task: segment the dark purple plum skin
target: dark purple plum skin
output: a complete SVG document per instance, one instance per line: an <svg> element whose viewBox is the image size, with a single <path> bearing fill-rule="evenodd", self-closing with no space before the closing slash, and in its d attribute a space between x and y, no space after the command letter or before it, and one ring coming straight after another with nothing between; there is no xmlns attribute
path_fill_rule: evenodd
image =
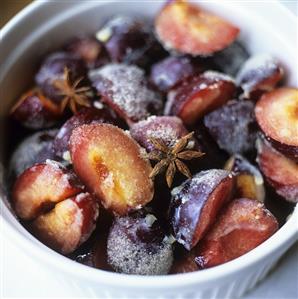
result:
<svg viewBox="0 0 298 299"><path fill-rule="evenodd" d="M150 76L150 81L159 91L163 92L167 92L174 87L180 83L185 79L193 75L198 74L203 71L203 65L197 60L188 56L170 56L157 63L152 66Z"/></svg>
<svg viewBox="0 0 298 299"><path fill-rule="evenodd" d="M29 129L34 130L45 129L55 126L61 117L57 106L57 110L52 109L46 106L42 101L40 97L43 96L39 93L34 91L30 92L19 100L22 102L15 108L11 114L12 118L19 122L23 126Z"/></svg>
<svg viewBox="0 0 298 299"><path fill-rule="evenodd" d="M112 226L111 230L116 231L120 230L125 233L128 238L133 242L136 243L152 252L157 252L159 248L161 243L165 236L165 234L163 230L156 220L151 227L146 222L145 218L146 214L141 212L137 212L128 216L116 218Z"/></svg>
<svg viewBox="0 0 298 299"><path fill-rule="evenodd" d="M298 162L298 147L282 143L268 136L263 132L265 137L269 142L275 149L283 154L287 157L297 162Z"/></svg>
<svg viewBox="0 0 298 299"><path fill-rule="evenodd" d="M217 68L222 72L228 74L232 76L235 76L243 64L249 57L250 56L247 50L242 44L241 42L237 41L233 42L230 46L219 52L215 53L213 57L210 58L213 62L216 68Z"/></svg>
<svg viewBox="0 0 298 299"><path fill-rule="evenodd" d="M204 98L206 91L209 89L219 88L221 94L233 96L236 90L236 87L233 81L225 80L221 77L216 75L212 77L211 76L207 76L203 73L198 75L193 76L186 79L180 84L171 90L168 94L167 102L165 106L165 115L175 115L179 116L183 111L184 107L195 98L199 95Z"/></svg>
<svg viewBox="0 0 298 299"><path fill-rule="evenodd" d="M73 55L78 58L84 61L88 69L92 69L100 67L107 63L109 63L109 59L108 54L105 48L102 43L98 41L95 37L91 36L78 36L69 41L65 46L65 50Z"/></svg>
<svg viewBox="0 0 298 299"><path fill-rule="evenodd" d="M150 135L148 132L155 132L158 137L160 131L160 135L169 127L171 128L177 137L179 139L189 133L185 127L180 119L176 117L161 116L157 116L134 124L130 127L130 133L133 138L143 147L149 152L155 149L153 144L149 141ZM164 143L169 146L175 143L176 140L171 140L171 141L161 138Z"/></svg>
<svg viewBox="0 0 298 299"><path fill-rule="evenodd" d="M143 210L126 216L115 218L115 219L109 232L107 247L108 262L116 272L134 274L144 274L148 275L165 274L170 270L173 259L173 252L172 245L164 241L166 236L165 232L162 228L157 219L152 223L149 224L146 217L148 214Z"/></svg>
<svg viewBox="0 0 298 299"><path fill-rule="evenodd" d="M61 95L59 90L53 85L54 80L63 79L64 69L69 68L71 81L74 81L80 78L87 78L87 71L84 62L80 59L69 53L65 52L54 52L48 56L42 63L40 68L35 77L35 82L41 89L45 96L58 103L62 100L63 96Z"/></svg>
<svg viewBox="0 0 298 299"><path fill-rule="evenodd" d="M109 20L102 28L109 28L111 35L104 44L112 61L130 64L134 64L145 69L149 68L151 64L165 57L167 53L159 43L155 37L151 25L143 21L125 16L119 16Z"/></svg>
<svg viewBox="0 0 298 299"><path fill-rule="evenodd" d="M91 108L83 108L70 118L64 124L60 129L55 138L53 142L53 149L56 156L62 158L64 153L68 150L68 143L73 130L79 126L85 124L104 123L108 123L113 125L122 126L122 123L113 111L105 107L101 109Z"/></svg>
<svg viewBox="0 0 298 299"><path fill-rule="evenodd" d="M219 169L210 169L212 170L202 171L186 181L172 191L172 198L170 206L170 214L171 224L174 235L178 242L182 244L187 250L191 250L198 242L202 238L209 227L217 219L209 219L209 224L199 236L196 235L196 232L201 223L206 220L205 217L211 216L204 213L204 208L207 204L213 193L221 184L225 184L226 189L230 194L227 193L227 197L222 199L219 205L221 206L226 202L230 200L233 187L234 187L234 178L231 173L231 172ZM216 208L218 213L219 207L218 205Z"/></svg>
<svg viewBox="0 0 298 299"><path fill-rule="evenodd" d="M257 57L261 56L256 55L249 58L239 71L237 74L236 79L237 84L243 89L243 97L254 101L258 100L263 93L273 89L278 82L282 79L284 72L283 68L278 61L271 57L267 56L261 59Z"/></svg>
<svg viewBox="0 0 298 299"><path fill-rule="evenodd" d="M229 156L226 152L220 149L215 141L209 133L207 129L204 125L202 121L196 125L195 130L195 137L198 141L202 148L202 150L205 154L199 161L198 159L199 166L195 169L201 169L203 170L215 168L222 168L224 164L227 160Z"/></svg>
<svg viewBox="0 0 298 299"><path fill-rule="evenodd" d="M48 159L54 159L54 154L52 150L52 143L58 131L59 130L54 129L52 130L46 130L37 132L23 140L17 147L12 155L9 167L9 176L12 178L19 176L23 171L37 163L41 163L46 161Z"/></svg>
<svg viewBox="0 0 298 299"><path fill-rule="evenodd" d="M225 105L210 113L204 117L204 123L210 134L218 144L220 148L226 151L230 154L241 153L248 153L254 151L257 132L257 126L254 115L254 105L252 102L248 101L231 100Z"/></svg>

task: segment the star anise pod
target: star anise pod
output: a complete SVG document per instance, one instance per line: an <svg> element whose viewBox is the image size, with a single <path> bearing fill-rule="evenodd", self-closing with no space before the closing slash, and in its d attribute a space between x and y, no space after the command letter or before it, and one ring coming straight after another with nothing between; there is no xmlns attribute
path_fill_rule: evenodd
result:
<svg viewBox="0 0 298 299"><path fill-rule="evenodd" d="M64 97L61 102L60 107L61 114L62 113L68 105L69 107L73 113L76 113L77 111L78 106L81 106L90 107L90 101L87 95L87 94L91 89L88 87L78 87L78 86L83 79L83 77L82 77L78 79L72 84L71 80L70 79L70 73L68 68L64 68L64 72L63 77L62 79L58 79L53 82L54 86L58 89L59 89L60 93Z"/></svg>
<svg viewBox="0 0 298 299"><path fill-rule="evenodd" d="M171 187L173 180L175 174L177 170L190 179L192 176L188 168L185 163L180 160L189 160L200 157L204 155L202 152L194 150L189 150L188 147L189 141L192 139L194 132L191 132L180 139L172 146L167 146L161 139L150 138L151 143L154 145L155 149L146 156L151 160L157 161L157 163L154 167L150 175L151 179L152 178L161 173L166 171L166 180L168 187Z"/></svg>

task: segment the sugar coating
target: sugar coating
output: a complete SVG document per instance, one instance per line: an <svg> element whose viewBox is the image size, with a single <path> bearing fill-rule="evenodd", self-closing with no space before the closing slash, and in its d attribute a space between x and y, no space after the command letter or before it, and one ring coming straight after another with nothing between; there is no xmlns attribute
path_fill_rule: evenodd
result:
<svg viewBox="0 0 298 299"><path fill-rule="evenodd" d="M107 246L108 263L112 266L115 271L121 273L143 275L158 275L167 274L171 267L173 260L173 255L172 244L169 242L160 242L160 244L152 244L154 246L154 250L150 250L151 243L147 246L139 241L135 242L130 238L127 235L123 229L118 229L112 226L109 235ZM120 225L125 227L130 224L124 223L127 221L126 217L122 217Z"/></svg>
<svg viewBox="0 0 298 299"><path fill-rule="evenodd" d="M177 196L185 187L187 184L188 189L192 189L201 184L204 183L203 188L204 189L213 190L219 183L221 181L226 177L229 172L225 170L219 169L212 169L210 170L202 171L196 174L190 179L186 180L183 184L175 188L171 191L172 196ZM185 198L185 202L186 202L190 199L189 198ZM187 197L192 195L186 193Z"/></svg>
<svg viewBox="0 0 298 299"><path fill-rule="evenodd" d="M279 65L279 63L276 59L271 56L267 54L259 54L252 57L246 61L236 76L236 80L237 84L241 86L246 93L248 93L254 89L257 84L268 78L278 70L282 72L282 70Z"/></svg>
<svg viewBox="0 0 298 299"><path fill-rule="evenodd" d="M197 223L196 221L189 221L188 216L192 219L198 218L205 204L206 200L223 180L231 176L231 173L225 170L219 169L209 169L211 170L202 171L193 176L192 178L187 180L181 185L173 189L171 193L172 197L173 207L172 211L175 216L172 219L173 231L177 242L183 245L189 250L189 244L193 237Z"/></svg>
<svg viewBox="0 0 298 299"><path fill-rule="evenodd" d="M95 87L96 87L99 80L103 85L103 89L110 95L108 95L115 104L123 111L124 111L127 117L137 120L143 119L150 115L149 108L153 108L158 111L162 108L162 101L160 95L147 87L145 75L143 70L135 66L130 66L123 64L110 64L101 68L90 71L89 76Z"/></svg>
<svg viewBox="0 0 298 299"><path fill-rule="evenodd" d="M41 136L46 135L50 138L54 138L58 130L54 129L53 130L41 131L33 134L22 141L16 149L12 156L10 163L9 170L10 174L14 173L16 176L20 175L23 171L31 166L36 163L36 159L39 154L50 144L51 140L43 140Z"/></svg>
<svg viewBox="0 0 298 299"><path fill-rule="evenodd" d="M228 75L217 71L210 70L203 72L202 76L207 79L220 81L222 80L232 82L234 83L236 81L232 77Z"/></svg>
<svg viewBox="0 0 298 299"><path fill-rule="evenodd" d="M180 118L172 116L151 116L145 120L140 121L131 126L130 130L132 137L136 140L149 151L153 150L154 147L150 140L151 138L163 141L167 146L174 146L180 138L188 133L182 122Z"/></svg>
<svg viewBox="0 0 298 299"><path fill-rule="evenodd" d="M256 138L256 128L254 116L254 104L249 101L244 101L232 100L225 105L210 113L204 118L204 123L211 135L217 143L220 148L231 154L238 153L244 153L253 150Z"/></svg>

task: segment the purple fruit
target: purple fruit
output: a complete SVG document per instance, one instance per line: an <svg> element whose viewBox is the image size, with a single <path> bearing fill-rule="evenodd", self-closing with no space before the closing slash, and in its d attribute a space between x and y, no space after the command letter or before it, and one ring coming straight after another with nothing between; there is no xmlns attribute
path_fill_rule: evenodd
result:
<svg viewBox="0 0 298 299"><path fill-rule="evenodd" d="M88 69L98 68L105 64L109 62L109 58L107 52L102 43L99 42L95 37L89 36L80 36L82 37L77 37L73 39L66 45L65 50L73 55L78 58L84 61Z"/></svg>
<svg viewBox="0 0 298 299"><path fill-rule="evenodd" d="M162 92L168 92L172 88L179 84L185 79L191 76L199 73L203 71L203 65L199 61L192 58L188 56L174 56L172 57L168 57L157 63L152 66L150 76L150 80L155 87Z"/></svg>
<svg viewBox="0 0 298 299"><path fill-rule="evenodd" d="M239 41L236 41L228 47L221 51L216 53L211 59L213 62L216 68L217 68L222 72L231 75L231 76L235 76L241 67L249 57L249 54L245 48Z"/></svg>
<svg viewBox="0 0 298 299"><path fill-rule="evenodd" d="M110 56L112 61L138 65L139 67L148 68L153 63L161 59L167 55L166 51L162 47L155 38L150 25L142 21L125 16L117 16L108 21L96 35L97 39L104 44Z"/></svg>
<svg viewBox="0 0 298 299"><path fill-rule="evenodd" d="M86 68L82 60L69 53L65 52L54 52L47 57L43 62L40 68L35 77L36 84L40 87L43 93L48 97L58 103L62 100L63 96L61 95L61 91L54 86L54 81L58 80L63 78L65 67L69 70L70 74L70 78L72 82L80 78L87 78Z"/></svg>
<svg viewBox="0 0 298 299"><path fill-rule="evenodd" d="M177 187L172 190L172 200L170 208L170 216L173 233L178 242L182 244L187 250L191 250L202 238L210 227L215 222L217 214L220 210L231 198L234 185L234 179L230 171L212 169L211 170L203 171L197 174L190 179L186 180L181 186Z"/></svg>
<svg viewBox="0 0 298 299"><path fill-rule="evenodd" d="M78 113L74 115L64 123L64 124L60 129L53 143L53 149L55 153L58 157L67 159L69 154L68 150L68 143L73 130L78 127L84 124L104 123L108 123L120 126L121 124L120 120L117 117L115 113L102 105L102 109L90 108L82 108Z"/></svg>
<svg viewBox="0 0 298 299"><path fill-rule="evenodd" d="M136 66L115 63L113 64L109 64L101 68L93 70L89 72L89 77L94 87L102 98L102 101L108 105L123 119L129 124L142 120L153 114L153 115L160 114L163 104L160 94L151 89L147 81L143 70Z"/></svg>
<svg viewBox="0 0 298 299"><path fill-rule="evenodd" d="M54 129L52 130L47 130L38 132L30 136L25 139L18 145L11 158L9 166L9 173L12 178L20 175L25 170L35 164L44 162L48 159L54 159L54 154L52 150L52 142L57 134L58 130Z"/></svg>
<svg viewBox="0 0 298 299"><path fill-rule="evenodd" d="M257 131L257 127L254 115L254 104L249 101L245 101L231 100L225 105L210 113L204 117L204 123L210 133L221 149L226 151L231 154L238 153L245 153L253 151L254 149Z"/></svg>
<svg viewBox="0 0 298 299"><path fill-rule="evenodd" d="M11 114L12 118L27 128L35 130L40 129L45 129L51 127L57 123L61 119L61 115L59 107L49 99L44 96L38 89L32 89L25 93L21 97L11 110Z"/></svg>
<svg viewBox="0 0 298 299"><path fill-rule="evenodd" d="M116 272L129 274L150 275L156 275L167 274L171 267L173 260L173 251L171 242L169 242L170 238L166 236L155 216L144 212L138 212L128 216L116 218L110 230L108 238L107 247L108 262Z"/></svg>
<svg viewBox="0 0 298 299"><path fill-rule="evenodd" d="M132 125L130 129L130 133L133 138L143 147L149 152L155 149L150 139L151 138L160 140L168 146L173 146L177 141L179 139L189 133L184 126L182 122L178 117L158 116L152 116L144 120L139 122Z"/></svg>
<svg viewBox="0 0 298 299"><path fill-rule="evenodd" d="M268 55L260 54L250 58L245 62L240 70L237 74L236 79L237 85L241 86L244 92L243 97L255 100L259 98L262 93L267 92L273 90L276 85L283 77L284 71L279 62L272 57Z"/></svg>

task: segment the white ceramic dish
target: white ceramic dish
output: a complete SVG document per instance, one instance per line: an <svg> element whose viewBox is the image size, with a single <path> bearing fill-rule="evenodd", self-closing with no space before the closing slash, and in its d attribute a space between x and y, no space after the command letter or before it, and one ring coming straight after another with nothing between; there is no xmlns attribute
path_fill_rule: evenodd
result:
<svg viewBox="0 0 298 299"><path fill-rule="evenodd" d="M43 245L26 231L14 217L5 202L5 186L1 180L6 172L0 169L0 184L1 228L7 239L34 259L41 267L45 267L56 276L60 276L63 283L70 285L88 297L137 298L151 297L156 298L234 298L240 296L262 279L275 264L281 256L298 238L298 210L297 205L291 218L277 233L257 248L245 255L226 264L206 270L186 274L152 277L130 276L102 271L78 264L60 255ZM3 28L1 34L0 89L0 157L3 162L3 149L8 136L5 135L4 118L16 97L30 85L36 65L44 53L58 47L69 37L80 33L96 31L104 19L117 13L153 16L160 6L162 2L122 2L115 3L111 1L74 1L50 2L38 1L27 7ZM276 1L248 2L209 1L200 3L201 5L229 19L242 29L241 38L252 53L266 52L272 54L282 61L288 75L288 85L298 86L297 59L298 42L297 37L297 20Z"/></svg>

